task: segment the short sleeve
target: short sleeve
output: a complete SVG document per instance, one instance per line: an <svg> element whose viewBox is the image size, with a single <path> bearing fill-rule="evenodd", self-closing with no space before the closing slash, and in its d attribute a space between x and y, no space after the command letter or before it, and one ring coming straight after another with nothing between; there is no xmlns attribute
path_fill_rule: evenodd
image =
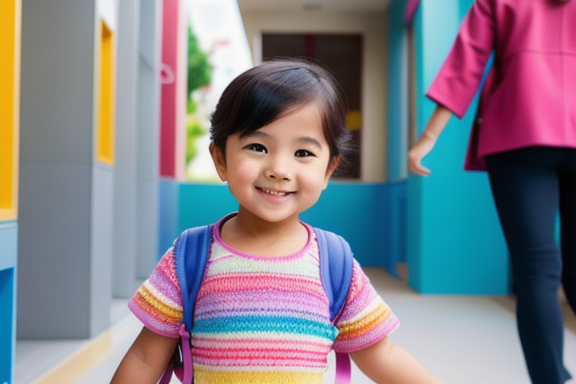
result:
<svg viewBox="0 0 576 384"><path fill-rule="evenodd" d="M399 325L399 321L389 307L378 294L356 260L354 260L352 280L350 290L344 307L341 315L336 324L339 333L334 343L333 347L336 352L349 353L363 349L377 342L392 333Z"/></svg>
<svg viewBox="0 0 576 384"><path fill-rule="evenodd" d="M181 290L179 285L175 267L173 248L170 248L161 259L153 271L151 275L140 287L130 300L128 306L134 314L147 328L156 333L164 336L176 338L179 336L179 330L183 315L183 304Z"/></svg>

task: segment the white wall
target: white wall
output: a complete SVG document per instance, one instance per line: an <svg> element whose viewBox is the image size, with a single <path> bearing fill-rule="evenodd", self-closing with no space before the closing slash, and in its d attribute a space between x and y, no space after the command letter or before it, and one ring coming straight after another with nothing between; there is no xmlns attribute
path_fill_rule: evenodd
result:
<svg viewBox="0 0 576 384"><path fill-rule="evenodd" d="M251 49L255 56L255 64L260 61L260 50L259 43L263 32L288 33L355 33L362 34L364 46L362 92L362 113L363 119L362 144L362 159L361 180L365 182L378 182L386 180L386 114L387 64L386 60L387 44L387 32L385 13L358 14L350 13L345 14L339 13L303 12L278 14L265 12L242 12L242 18Z"/></svg>

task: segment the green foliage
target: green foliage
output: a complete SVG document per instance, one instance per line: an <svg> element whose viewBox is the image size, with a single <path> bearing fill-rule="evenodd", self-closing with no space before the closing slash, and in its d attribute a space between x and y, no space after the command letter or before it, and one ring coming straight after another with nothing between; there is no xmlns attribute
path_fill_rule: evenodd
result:
<svg viewBox="0 0 576 384"><path fill-rule="evenodd" d="M188 29L188 56L187 89L187 97L190 98L191 93L195 90L210 83L212 72L212 68L208 61L208 54L200 49L199 41L193 32L192 28L189 24Z"/></svg>
<svg viewBox="0 0 576 384"><path fill-rule="evenodd" d="M206 134L208 130L204 129L198 120L192 117L188 117L187 122L186 129L187 133L186 150L186 165L195 157L197 153L196 144L196 140Z"/></svg>
<svg viewBox="0 0 576 384"><path fill-rule="evenodd" d="M197 108L197 104L189 97L187 101L187 108L186 106L187 111L186 111L188 115L193 114L196 112Z"/></svg>
<svg viewBox="0 0 576 384"><path fill-rule="evenodd" d="M195 115L198 107L196 102L192 98L192 93L196 90L211 83L212 69L209 63L209 53L202 51L198 40L193 31L190 25L188 27L188 40L187 97L186 111L187 115L186 120L186 162L187 166L197 156L197 140L207 134L208 130L202 125L200 116Z"/></svg>

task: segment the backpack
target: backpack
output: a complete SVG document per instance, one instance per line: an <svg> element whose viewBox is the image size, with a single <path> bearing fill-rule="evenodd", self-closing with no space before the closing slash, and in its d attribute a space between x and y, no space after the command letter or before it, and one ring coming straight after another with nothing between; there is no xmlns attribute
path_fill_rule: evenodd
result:
<svg viewBox="0 0 576 384"><path fill-rule="evenodd" d="M183 320L179 333L180 337L175 351L170 362L158 384L169 384L173 373L185 384L193 383L193 369L190 332L193 326L195 300L201 283L211 243L212 225L208 225L185 230L177 239L174 244L175 263L178 280L182 291L183 301ZM314 228L319 246L320 272L322 284L329 300L330 315L333 325L338 319L347 296L351 282L353 265L353 256L349 244L341 237L331 232ZM351 380L351 366L348 354L336 352L336 384L349 384Z"/></svg>

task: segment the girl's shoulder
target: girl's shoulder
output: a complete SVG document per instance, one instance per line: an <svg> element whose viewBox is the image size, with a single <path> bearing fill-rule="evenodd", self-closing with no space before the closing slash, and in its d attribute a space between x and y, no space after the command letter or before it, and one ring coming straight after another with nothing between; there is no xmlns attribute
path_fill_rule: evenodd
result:
<svg viewBox="0 0 576 384"><path fill-rule="evenodd" d="M169 280L172 285L179 287L178 276L177 276L175 256L174 249L174 245L166 251L159 261L153 273L160 273L165 276L166 279Z"/></svg>

